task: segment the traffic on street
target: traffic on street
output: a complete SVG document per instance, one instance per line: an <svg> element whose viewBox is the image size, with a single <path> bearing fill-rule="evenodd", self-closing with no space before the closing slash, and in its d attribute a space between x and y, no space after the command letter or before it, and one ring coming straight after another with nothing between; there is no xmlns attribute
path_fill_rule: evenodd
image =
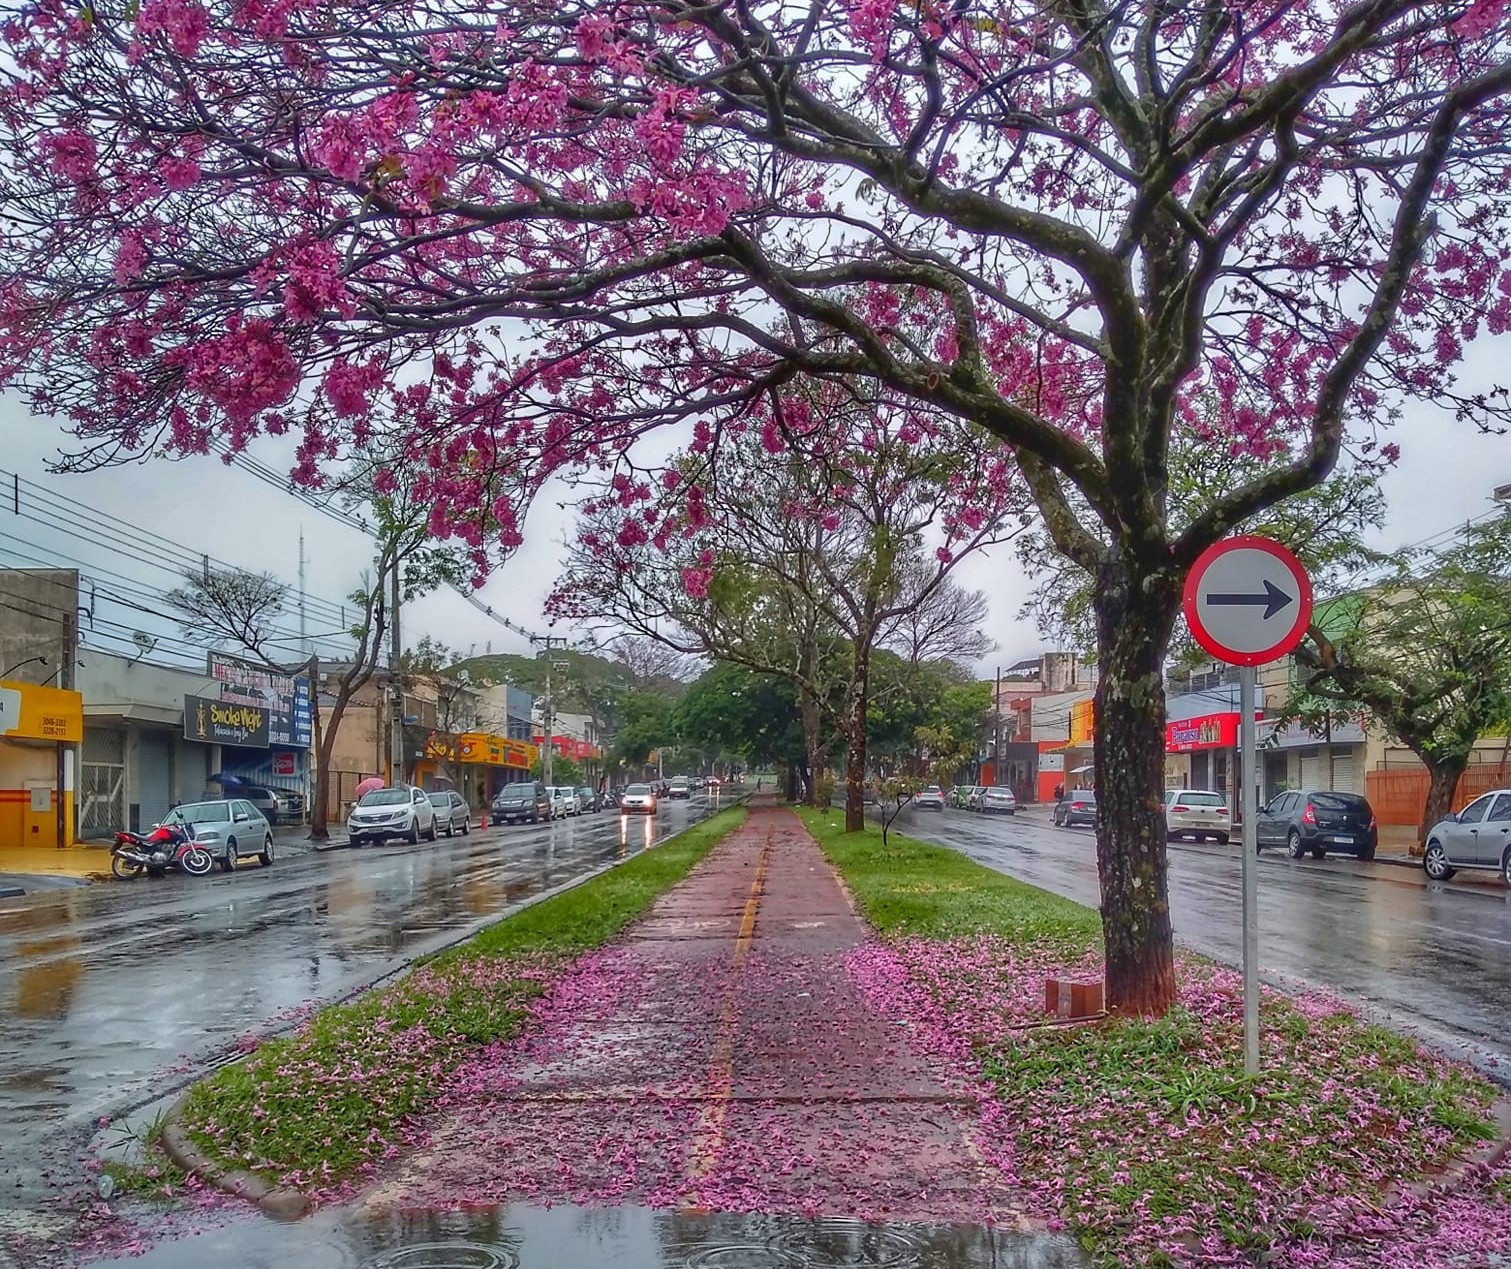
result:
<svg viewBox="0 0 1511 1269"><path fill-rule="evenodd" d="M238 1052L238 1039L259 1035L372 982L508 913L530 899L648 847L738 799L740 790L715 788L686 800L663 801L654 815L601 813L543 823L480 830L438 842L313 852L206 878L178 875L44 892L0 901L0 1061L5 1089L0 1099L0 1182L11 1203L40 1198L45 1177L72 1169L100 1118L164 1095Z"/></svg>

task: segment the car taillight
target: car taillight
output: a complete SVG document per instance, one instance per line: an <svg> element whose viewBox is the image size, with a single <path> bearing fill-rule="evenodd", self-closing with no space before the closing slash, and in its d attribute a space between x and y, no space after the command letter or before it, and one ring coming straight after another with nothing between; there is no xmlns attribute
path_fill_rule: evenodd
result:
<svg viewBox="0 0 1511 1269"><path fill-rule="evenodd" d="M1087 804L1083 802L1077 801L1072 803L1072 809L1077 810L1086 810Z"/></svg>
<svg viewBox="0 0 1511 1269"><path fill-rule="evenodd" d="M1376 817L1372 811L1371 813L1367 831L1374 831L1377 827L1377 822Z"/></svg>
<svg viewBox="0 0 1511 1269"><path fill-rule="evenodd" d="M1304 822L1310 825L1315 825L1317 821L1314 805L1309 802L1306 805L1302 818Z"/></svg>
<svg viewBox="0 0 1511 1269"><path fill-rule="evenodd" d="M1170 809L1174 812L1186 812L1190 809L1184 805L1176 804Z"/></svg>
<svg viewBox="0 0 1511 1269"><path fill-rule="evenodd" d="M1228 813L1228 807L1220 807L1216 809L1216 814L1220 816L1226 816Z"/></svg>

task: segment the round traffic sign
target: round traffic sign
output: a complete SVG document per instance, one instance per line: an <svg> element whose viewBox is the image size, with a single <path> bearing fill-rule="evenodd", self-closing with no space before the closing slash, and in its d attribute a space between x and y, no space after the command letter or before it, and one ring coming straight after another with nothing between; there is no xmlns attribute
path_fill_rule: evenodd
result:
<svg viewBox="0 0 1511 1269"><path fill-rule="evenodd" d="M1216 659L1243 666L1256 666L1286 655L1299 644L1311 620L1313 598L1309 577L1293 553L1277 542L1259 536L1240 536L1218 542L1202 553L1189 573L1185 586L1183 604L1187 623L1196 642Z"/></svg>

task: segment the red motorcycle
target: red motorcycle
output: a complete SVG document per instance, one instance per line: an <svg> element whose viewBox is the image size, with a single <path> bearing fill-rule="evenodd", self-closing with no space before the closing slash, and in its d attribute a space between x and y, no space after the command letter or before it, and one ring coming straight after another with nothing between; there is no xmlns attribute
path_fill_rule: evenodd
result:
<svg viewBox="0 0 1511 1269"><path fill-rule="evenodd" d="M112 850L112 870L115 876L122 879L136 878L144 871L158 877L173 868L193 876L204 876L210 872L214 861L210 853L196 841L185 827L175 824L161 824L145 836L127 831L117 832Z"/></svg>

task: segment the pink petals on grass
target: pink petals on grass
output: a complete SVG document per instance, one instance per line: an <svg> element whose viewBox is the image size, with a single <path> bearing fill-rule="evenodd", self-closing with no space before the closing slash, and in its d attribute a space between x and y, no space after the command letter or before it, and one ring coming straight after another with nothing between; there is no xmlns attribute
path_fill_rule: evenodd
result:
<svg viewBox="0 0 1511 1269"><path fill-rule="evenodd" d="M982 1097L977 1139L986 1157L1028 1189L1039 1217L1068 1225L1092 1247L1124 1263L1229 1266L1360 1266L1421 1269L1493 1263L1491 1253L1511 1253L1511 1182L1504 1167L1473 1169L1453 1194L1420 1193L1411 1186L1481 1140L1493 1090L1472 1071L1427 1052L1413 1042L1363 1022L1346 1006L1326 995L1264 993L1264 1076L1250 1081L1241 1068L1241 983L1238 973L1189 956L1180 958L1181 1004L1168 1018L1153 1022L1120 1020L1069 1029L1041 1026L1043 981L1051 975L1098 975L1098 957L1067 960L985 936L974 940L870 943L852 952L849 971L873 1005L905 1025L914 1039Z"/></svg>

